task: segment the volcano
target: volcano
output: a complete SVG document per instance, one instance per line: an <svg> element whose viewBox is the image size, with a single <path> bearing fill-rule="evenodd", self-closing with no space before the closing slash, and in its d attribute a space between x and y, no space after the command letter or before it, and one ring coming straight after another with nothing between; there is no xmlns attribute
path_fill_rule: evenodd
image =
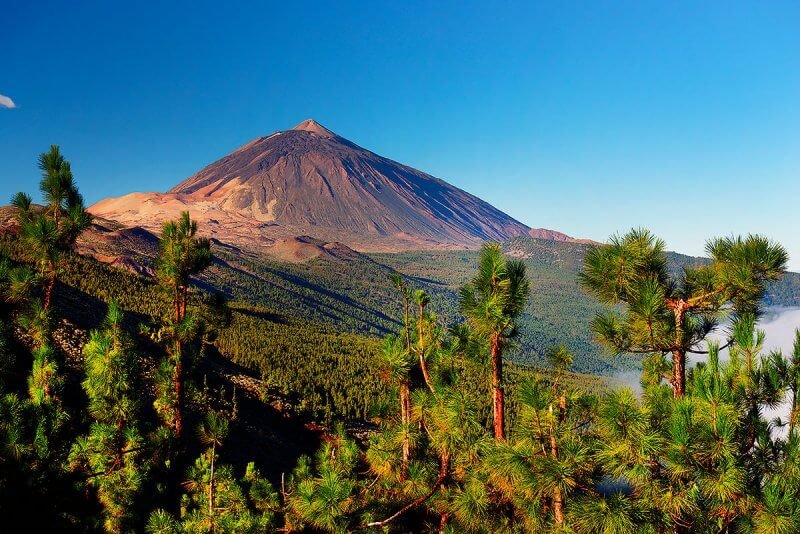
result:
<svg viewBox="0 0 800 534"><path fill-rule="evenodd" d="M288 130L257 138L194 174L165 193L134 193L101 201L90 208L91 213L126 224L157 230L161 223L187 209L203 227L203 231L224 242L243 247L272 246L291 241L298 236L309 236L329 242L341 242L359 251L391 251L436 248L472 248L487 240L501 240L528 234L528 227L475 196L430 175L376 154L334 133L310 118Z"/></svg>

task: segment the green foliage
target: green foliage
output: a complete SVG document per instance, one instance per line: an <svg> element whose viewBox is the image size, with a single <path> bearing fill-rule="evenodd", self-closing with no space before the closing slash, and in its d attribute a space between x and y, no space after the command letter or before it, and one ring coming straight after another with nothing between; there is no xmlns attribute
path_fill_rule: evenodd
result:
<svg viewBox="0 0 800 534"><path fill-rule="evenodd" d="M186 485L188 490L181 502L181 514L177 519L161 508L151 513L145 530L150 533L174 533L178 532L197 533L213 532L234 533L256 533L272 530L274 518L274 511L278 507L277 496L269 484L252 465L248 466L248 470L243 480L238 480L230 467L225 465L217 467L214 474L215 499L213 513L209 513L209 491L211 467L209 452L200 457L188 471Z"/></svg>
<svg viewBox="0 0 800 534"><path fill-rule="evenodd" d="M517 318L522 313L530 293L530 284L526 276L525 265L522 261L504 258L499 244L487 244L481 249L477 274L460 289L460 308L472 330L486 344L486 352L490 355L492 372L492 389L494 429L496 439L505 439L505 400L503 376L503 355L508 344L517 334Z"/></svg>
<svg viewBox="0 0 800 534"><path fill-rule="evenodd" d="M137 493L141 491L146 467L142 452L144 438L140 433L138 422L138 404L135 387L135 359L131 351L131 345L122 327L122 312L113 300L109 305L105 322L102 330L93 331L83 351L87 376L82 384L89 400L87 408L93 419L88 436L79 438L73 446L69 459L72 468L83 472L89 484L97 490L98 499L104 508L105 514L104 529L110 532L123 532L130 527Z"/></svg>
<svg viewBox="0 0 800 534"><path fill-rule="evenodd" d="M31 374L28 380L28 388L29 394L34 404L39 405L50 402L57 392L59 385L58 368L54 358L54 351L49 346L45 345L36 349L33 354L33 365Z"/></svg>
<svg viewBox="0 0 800 534"><path fill-rule="evenodd" d="M125 424L135 419L138 406L135 388L135 358L131 351L128 337L122 326L122 313L115 300L109 303L104 329L91 332L89 340L83 350L87 378L83 382L83 386L89 398L89 411L95 420L112 425Z"/></svg>
<svg viewBox="0 0 800 534"><path fill-rule="evenodd" d="M210 266L212 257L209 239L196 237L197 225L190 217L188 212L182 212L180 220L164 222L159 249L159 254L156 260L157 270L156 277L160 287L171 303L171 309L161 319L162 326L157 335L166 342L168 357L160 366L158 389L160 393L153 404L167 426L174 430L176 437L181 438L183 421L185 378L185 349L198 340L198 333L201 327L196 314L189 310L189 279Z"/></svg>
<svg viewBox="0 0 800 534"><path fill-rule="evenodd" d="M516 238L503 244L504 252L520 259L525 263L527 277L534 288L522 314L517 321L518 335L506 354L510 359L523 364L542 366L546 364L546 352L550 346L565 344L576 356L575 371L592 374L613 374L616 370L638 368L639 358L628 355L624 357L610 356L594 343L591 332L587 327L592 316L603 308L581 289L576 279L586 246L580 244L552 242L529 238ZM458 288L468 281L478 262L478 254L473 251L451 251L447 252L410 252L371 255L378 261L401 272L431 295L432 305L444 324L457 324L460 320Z"/></svg>
<svg viewBox="0 0 800 534"><path fill-rule="evenodd" d="M196 275L209 266L212 258L208 238L196 238L197 228L197 223L191 220L188 211L182 213L179 220L166 222L163 226L159 248L159 255L156 261L157 269L157 278L162 286L169 290L171 295L188 287L190 276Z"/></svg>
<svg viewBox="0 0 800 534"><path fill-rule="evenodd" d="M142 465L139 452L143 445L143 438L134 427L126 426L121 429L113 425L102 423L95 423L91 426L88 436L79 438L74 445L69 459L73 469L78 469L85 473L88 484L96 488L98 498L104 509L104 529L109 532L124 532L134 519L133 510L137 495L141 490L145 472Z"/></svg>
<svg viewBox="0 0 800 534"><path fill-rule="evenodd" d="M759 313L767 283L778 279L785 271L788 255L783 247L759 236L750 235L746 238L709 240L707 250L712 259L710 263L698 266L687 266L675 277L669 272L664 242L645 230L634 230L622 236L612 236L609 244L590 247L586 254L579 278L584 288L604 303L613 306L624 303L623 312L609 311L597 315L591 326L598 340L615 353L672 353L673 369L670 379L676 396L684 395L686 353L702 351L702 344L721 319Z"/></svg>
<svg viewBox="0 0 800 534"><path fill-rule="evenodd" d="M530 292L530 285L525 273L525 264L518 260L510 260L503 257L501 247L496 244L485 245L481 250L478 271L468 284L463 285L459 291L460 299L460 309L471 325L475 332L488 339L493 336L499 336L506 340L516 335L515 319L521 314L528 300Z"/></svg>
<svg viewBox="0 0 800 534"><path fill-rule="evenodd" d="M39 155L39 167L41 171L40 190L46 204L43 210L34 209L30 196L24 193L18 193L12 200L20 227L20 238L25 255L36 264L41 278L45 280L43 301L45 310L49 310L55 281L59 273L61 256L71 249L79 235L91 224L91 216L86 212L82 197L73 179L70 164L62 155L58 146L52 145L49 151Z"/></svg>
<svg viewBox="0 0 800 534"><path fill-rule="evenodd" d="M224 532L228 533L251 532L263 532L273 527L275 512L279 507L278 496L268 481L262 477L252 462L248 464L243 479L237 479L229 465L217 465L218 453L228 434L229 420L222 414L210 410L198 428L198 440L208 448L187 471L187 481L182 485L187 491L181 498L180 515L177 519L161 509L152 512L147 524L147 532Z"/></svg>
<svg viewBox="0 0 800 534"><path fill-rule="evenodd" d="M327 328L289 319L282 321L263 320L269 314L257 309L233 306L232 325L220 333L217 345L221 352L237 363L254 369L261 374L267 384L298 401L300 409L319 416L329 413L348 418L362 418L366 416L374 398L380 395L382 388L380 379L374 372L375 353L378 346L376 341L350 334L337 333Z"/></svg>
<svg viewBox="0 0 800 534"><path fill-rule="evenodd" d="M360 501L355 494L358 487L354 477L359 455L359 451L355 442L347 438L340 431L326 442L318 452L314 461L307 457L301 458L289 481L287 500L286 522L290 530L298 530L306 526L329 532L347 532L352 528L353 516L358 510Z"/></svg>

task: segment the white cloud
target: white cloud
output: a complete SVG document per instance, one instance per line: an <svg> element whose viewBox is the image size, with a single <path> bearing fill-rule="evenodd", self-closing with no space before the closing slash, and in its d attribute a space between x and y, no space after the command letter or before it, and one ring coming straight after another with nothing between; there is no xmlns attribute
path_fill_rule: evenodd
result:
<svg viewBox="0 0 800 534"><path fill-rule="evenodd" d="M16 107L16 106L12 99L8 97L1 94L0 95L0 108L7 108L11 109Z"/></svg>

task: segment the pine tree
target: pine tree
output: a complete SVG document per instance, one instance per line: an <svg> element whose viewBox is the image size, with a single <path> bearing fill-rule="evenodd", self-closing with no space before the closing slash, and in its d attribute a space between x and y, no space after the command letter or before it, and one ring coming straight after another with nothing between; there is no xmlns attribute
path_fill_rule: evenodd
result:
<svg viewBox="0 0 800 534"><path fill-rule="evenodd" d="M208 513L209 519L213 525L215 513L215 463L217 456L217 448L222 446L229 432L229 427L227 419L212 411L207 414L205 421L199 426L198 435L201 443L209 447L210 468L210 472L208 484Z"/></svg>
<svg viewBox="0 0 800 534"><path fill-rule="evenodd" d="M516 319L524 310L530 291L530 285L525 273L525 266L523 262L504 258L499 244L487 244L481 249L478 272L471 281L460 289L460 309L475 331L487 341L491 361L493 414L495 439L500 440L506 439L505 400L503 378L503 354L512 338L517 334Z"/></svg>
<svg viewBox="0 0 800 534"><path fill-rule="evenodd" d="M752 235L742 238L715 239L708 242L706 249L711 259L710 263L694 267L685 267L679 275L673 276L668 269L664 242L645 230L633 230L623 236L612 236L609 244L590 247L585 256L583 270L579 275L581 284L602 302L611 305L624 304L624 314L613 312L598 315L591 325L601 343L619 353L628 352L650 354L672 354L672 370L669 378L676 399L686 393L686 353L704 353L702 346L708 334L715 330L720 317L727 313L737 315L749 313L757 316L766 283L776 279L785 271L788 255L783 247L763 237Z"/></svg>
<svg viewBox="0 0 800 534"><path fill-rule="evenodd" d="M479 418L474 393L455 386L451 369L454 349L446 346L436 315L429 310L430 298L422 291L409 291L409 301L413 301L417 310L408 346L416 357L410 358L399 336L389 336L384 350L402 371L410 367L418 378L411 382L410 409L410 432L404 432L401 424L399 433L391 418L373 437L366 452L366 461L378 485L371 488L367 501L374 505L373 519L362 526L377 528L403 522L409 516L422 510L427 515L438 518L439 529L445 529L451 521L463 527L476 524L488 509L484 507L474 508L478 503L485 503L486 496L476 474L482 452L488 446L489 438ZM410 438L411 452L405 473L398 470L398 445L402 440L397 437Z"/></svg>
<svg viewBox="0 0 800 534"><path fill-rule="evenodd" d="M549 350L548 355L554 375L549 385L536 378L523 382L519 387L520 414L512 439L505 443L499 443L487 461L490 483L513 505L523 524L530 528L543 528L548 524L557 528L565 527L570 516L568 503L570 496L581 488L592 487L591 478L594 472L593 441L590 427L596 406L593 398L570 388L563 382L574 357L562 345Z"/></svg>
<svg viewBox="0 0 800 534"><path fill-rule="evenodd" d="M766 473L777 460L777 451L772 442L772 435L775 429L772 421L765 420L763 414L765 409L777 409L783 401L786 391L787 368L784 358L779 352L773 352L766 355L762 354L766 333L757 329L755 318L752 314L745 314L733 325L730 350L730 367L735 368L737 373L732 384L740 406L741 415L739 434L737 440L750 487L760 485Z"/></svg>
<svg viewBox="0 0 800 534"><path fill-rule="evenodd" d="M73 179L70 163L63 157L58 146L52 145L49 151L39 155L39 167L41 171L40 190L46 204L43 211L35 210L30 196L24 193L18 193L12 200L12 205L17 208L17 216L21 227L20 238L25 245L25 249L32 259L38 266L39 274L45 282L43 304L45 310L49 310L62 256L71 249L78 237L91 223L91 216L86 212L82 197Z"/></svg>
<svg viewBox="0 0 800 534"><path fill-rule="evenodd" d="M89 485L96 488L99 501L103 505L105 518L104 525L108 532L123 532L130 528L135 500L142 486L145 468L142 451L144 441L139 431L137 391L135 380L136 359L131 349L131 344L122 328L122 312L113 300L109 305L105 322L102 330L93 331L83 351L86 364L86 375L83 386L89 399L88 410L93 420L88 436L79 438L73 447L70 456L70 463L74 469L83 471Z"/></svg>
<svg viewBox="0 0 800 534"><path fill-rule="evenodd" d="M181 516L176 518L161 508L151 512L145 530L150 533L171 533L186 532L251 533L274 531L274 511L278 509L278 498L270 483L259 473L252 463L247 464L244 478L240 480L235 477L233 470L229 465L222 465L215 469L214 484L215 489L213 514L209 512L210 456L206 453L200 457L188 471L188 479L183 486L189 491L184 495L181 505Z"/></svg>
<svg viewBox="0 0 800 534"><path fill-rule="evenodd" d="M359 451L355 442L345 436L342 430L338 429L336 433L327 439L314 458L301 457L289 480L286 501L285 521L288 531L297 531L306 526L330 532L339 533L352 530L359 508L363 503L358 497L358 485L355 475L355 471L359 457Z"/></svg>
<svg viewBox="0 0 800 534"><path fill-rule="evenodd" d="M197 223L191 220L188 212L183 212L179 221L170 221L164 224L159 247L159 255L156 262L158 282L170 298L171 310L166 318L166 324L171 360L168 364L171 369L171 385L172 391L162 397L170 400L174 403L171 409L172 423L176 436L180 437L182 433L184 393L184 345L196 335L197 319L188 311L190 278L198 274L210 265L212 257L209 240L205 238L196 238Z"/></svg>
<svg viewBox="0 0 800 534"><path fill-rule="evenodd" d="M5 250L0 249L0 299L7 305L3 307L3 313L2 317L7 320L11 319L11 313L14 308L19 308L30 302L34 288L38 285L39 280L35 272L27 265L14 265Z"/></svg>
<svg viewBox="0 0 800 534"><path fill-rule="evenodd" d="M408 466L411 456L411 445L412 431L410 423L411 409L411 389L409 376L412 366L412 360L405 341L395 335L386 336L380 355L382 368L382 374L389 386L398 389L400 421L399 426L401 449L400 480L405 479L408 470Z"/></svg>
<svg viewBox="0 0 800 534"><path fill-rule="evenodd" d="M395 288L399 290L403 297L403 342L398 338L387 338L382 355L390 374L390 381L398 383L401 422L403 437L401 467L401 478L406 478L411 453L410 420L411 406L410 402L411 382L409 374L411 369L411 359L412 349L411 344L410 289L406 287L405 282L398 273L391 278Z"/></svg>

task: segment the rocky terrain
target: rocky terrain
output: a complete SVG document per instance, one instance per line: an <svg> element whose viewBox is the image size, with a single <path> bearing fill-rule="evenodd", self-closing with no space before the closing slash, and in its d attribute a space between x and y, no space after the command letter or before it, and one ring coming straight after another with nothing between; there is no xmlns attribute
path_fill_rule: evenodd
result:
<svg viewBox="0 0 800 534"><path fill-rule="evenodd" d="M95 216L91 226L78 238L76 249L80 254L91 257L99 261L130 272L141 275L153 275L153 260L157 255L159 239L155 233L136 226L129 227L115 221ZM15 214L16 209L9 206L0 206L0 233L17 233L19 229ZM35 209L41 209L38 205Z"/></svg>

